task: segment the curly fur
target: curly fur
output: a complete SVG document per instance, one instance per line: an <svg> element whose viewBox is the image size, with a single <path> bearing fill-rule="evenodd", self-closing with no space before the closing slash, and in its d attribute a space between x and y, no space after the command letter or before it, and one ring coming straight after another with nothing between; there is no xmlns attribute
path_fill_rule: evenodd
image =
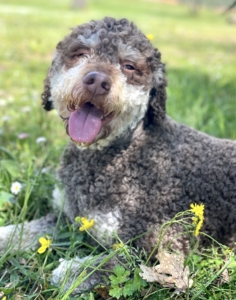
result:
<svg viewBox="0 0 236 300"><path fill-rule="evenodd" d="M113 243L114 232L125 242L146 232L150 232L134 241L134 245L145 249L149 254L158 241L158 232L161 225L172 218L176 213L189 209L191 203L205 203L205 219L203 231L225 244L233 247L236 237L236 142L218 139L199 132L184 125L177 124L165 114L166 88L165 72L160 53L134 25L125 19L104 18L100 21L93 21L75 28L64 40L57 45L57 51L45 82L45 90L42 97L44 109L49 110L54 106L65 123L67 130L71 113L84 104L88 95L81 83L88 72L95 71L108 75L112 88L103 96L89 96L93 104L104 112L104 101L114 114L109 123L105 124L95 140L88 144L75 141L70 142L63 154L58 175L63 185L63 202L58 192L54 193L55 206L62 208L66 217L73 223L76 216L82 216L95 219L95 225L92 231L98 240L106 244ZM172 248L185 251L188 246L188 240L183 236L179 235L181 228L173 226L163 240L164 245L172 239ZM54 273L54 283L59 284L65 265L65 261ZM86 284L86 289L101 280L101 276L94 275L94 281ZM132 62L136 70L126 70L126 61ZM81 48L87 51L85 55L78 52Z"/></svg>

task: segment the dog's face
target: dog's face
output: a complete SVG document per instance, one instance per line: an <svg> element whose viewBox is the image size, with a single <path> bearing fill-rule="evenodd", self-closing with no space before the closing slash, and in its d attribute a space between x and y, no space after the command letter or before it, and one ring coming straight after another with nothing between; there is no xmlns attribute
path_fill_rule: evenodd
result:
<svg viewBox="0 0 236 300"><path fill-rule="evenodd" d="M58 44L56 54L45 82L45 90L42 96L44 108L50 110L53 106L57 110L66 127L67 132L72 140L81 148L101 149L112 141L131 132L145 115L148 115L148 108L151 104L154 118L156 113L165 114L165 89L164 68L160 61L160 54L152 46L146 37L131 23L124 19L117 21L111 18L106 18L101 21L93 21L75 28L70 35ZM150 112L148 118L152 119ZM153 105L156 100L158 105Z"/></svg>

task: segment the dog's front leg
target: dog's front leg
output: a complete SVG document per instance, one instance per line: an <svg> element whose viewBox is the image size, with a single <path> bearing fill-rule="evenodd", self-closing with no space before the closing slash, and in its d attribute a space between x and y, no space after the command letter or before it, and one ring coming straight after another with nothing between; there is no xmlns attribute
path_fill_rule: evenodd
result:
<svg viewBox="0 0 236 300"><path fill-rule="evenodd" d="M26 250L30 248L35 248L37 244L36 243L40 236L47 234L49 235L53 234L56 224L57 218L54 214L49 214L37 220L30 221L30 222L21 223L17 225L11 225L0 227L0 254L8 252L12 252L18 250Z"/></svg>
<svg viewBox="0 0 236 300"><path fill-rule="evenodd" d="M87 256L83 258L76 257L70 260L61 259L59 260L60 264L53 272L51 281L52 285L58 286L62 287L60 291L63 295L67 292L71 295L77 295L90 290L95 286L99 284L105 283L110 273L118 262L118 260L114 254L95 256Z"/></svg>

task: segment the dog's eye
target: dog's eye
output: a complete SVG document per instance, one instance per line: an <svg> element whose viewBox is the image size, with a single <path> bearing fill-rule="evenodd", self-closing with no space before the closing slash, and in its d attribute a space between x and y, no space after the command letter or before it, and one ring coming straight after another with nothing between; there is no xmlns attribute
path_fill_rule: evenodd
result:
<svg viewBox="0 0 236 300"><path fill-rule="evenodd" d="M84 58L88 58L89 54L87 53L80 53L76 55L77 57Z"/></svg>
<svg viewBox="0 0 236 300"><path fill-rule="evenodd" d="M131 65L129 64L126 64L122 67L125 69L131 71L136 69Z"/></svg>
<svg viewBox="0 0 236 300"><path fill-rule="evenodd" d="M88 58L90 54L90 50L88 49L81 48L79 49L76 50L76 49L71 52L71 57L74 61L75 58L76 60L82 58Z"/></svg>

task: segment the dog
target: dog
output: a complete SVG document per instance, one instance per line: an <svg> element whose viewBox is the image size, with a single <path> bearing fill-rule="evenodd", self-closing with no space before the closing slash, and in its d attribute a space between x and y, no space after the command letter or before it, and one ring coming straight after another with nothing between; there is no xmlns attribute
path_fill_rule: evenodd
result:
<svg viewBox="0 0 236 300"><path fill-rule="evenodd" d="M218 241L233 247L236 239L236 143L230 140L214 138L184 125L179 125L166 115L166 86L165 67L161 60L161 54L134 24L125 19L118 20L107 17L100 21L92 21L77 27L57 45L55 56L44 83L43 106L46 110L56 109L71 140L63 154L58 172L58 176L63 188L56 188L53 194L54 209L62 213L72 224L77 216L84 217L95 222L90 231L102 245L113 245L116 235L124 242L133 240L133 246L151 253L159 240L159 231L164 222L168 222L178 213L189 209L192 203L204 204L205 210L203 230ZM36 234L48 233L56 225L57 216L52 214L25 224L21 243L15 243L14 247L28 248ZM189 245L189 241L184 235L180 235L181 227L174 223L161 241L163 247L168 244L173 249L185 252ZM70 265L71 273L80 274L79 267L85 260L78 257L71 262L63 260L53 274L53 283L59 285ZM75 294L86 290L102 281L102 275L96 271L92 276L75 289ZM9 226L2 229L0 250L3 251L14 227ZM72 276L65 285L67 289L72 285ZM97 265L101 259L92 264ZM206 242L203 237L202 246Z"/></svg>

